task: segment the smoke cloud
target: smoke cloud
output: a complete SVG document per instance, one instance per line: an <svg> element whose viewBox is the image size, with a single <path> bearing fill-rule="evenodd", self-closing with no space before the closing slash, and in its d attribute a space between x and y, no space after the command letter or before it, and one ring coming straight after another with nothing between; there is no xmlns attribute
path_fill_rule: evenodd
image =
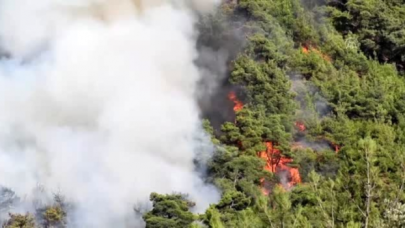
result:
<svg viewBox="0 0 405 228"><path fill-rule="evenodd" d="M126 227L121 221L132 216L132 206L139 201L147 201L151 192L167 193L178 192L188 193L202 210L219 197L214 187L205 184L195 170L194 162L198 154L209 153L209 138L205 136L199 117L200 113L197 103L197 87L202 75L194 62L198 57L196 46L197 35L194 26L198 14L209 12L220 0L4 0L0 0L0 50L9 57L0 60L0 185L10 188L18 195L30 199L33 190L40 184L49 192L60 192L76 204L76 209L73 218L80 227L114 227Z"/></svg>

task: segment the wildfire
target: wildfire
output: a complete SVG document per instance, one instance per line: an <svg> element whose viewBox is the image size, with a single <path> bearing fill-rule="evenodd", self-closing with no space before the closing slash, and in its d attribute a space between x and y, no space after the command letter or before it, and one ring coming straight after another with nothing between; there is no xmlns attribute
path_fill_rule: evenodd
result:
<svg viewBox="0 0 405 228"><path fill-rule="evenodd" d="M302 47L302 51L304 54L308 54L309 52L309 48L305 46Z"/></svg>
<svg viewBox="0 0 405 228"><path fill-rule="evenodd" d="M276 167L277 167L279 163L281 158L279 149L273 148L273 143L271 142L267 142L265 143L266 147L266 151L262 151L258 153L259 157L267 161L266 166L263 168L266 170L273 173L276 171Z"/></svg>
<svg viewBox="0 0 405 228"><path fill-rule="evenodd" d="M335 153L338 153L340 150L340 146L338 144L332 143L333 146L335 150Z"/></svg>
<svg viewBox="0 0 405 228"><path fill-rule="evenodd" d="M286 174L286 183L281 183L283 184L283 188L287 190L299 183L301 183L301 179L298 168L294 168L287 165L293 161L291 158L287 158L282 156L280 150L274 148L273 142L266 142L266 151L262 151L258 153L259 157L266 160L266 165L264 169L270 172L280 175ZM269 192L264 186L262 189L263 192ZM262 185L262 187L264 183L264 179ZM266 195L269 193L265 194Z"/></svg>
<svg viewBox="0 0 405 228"><path fill-rule="evenodd" d="M331 58L328 55L324 54L316 48L311 46L307 47L309 46L303 46L302 48L302 52L305 54L310 54L308 53L313 52L317 54L323 58L325 60L329 62L331 62Z"/></svg>
<svg viewBox="0 0 405 228"><path fill-rule="evenodd" d="M265 142L266 150L264 151L258 152L258 156L267 161L264 169L277 175L285 177L286 181L282 181L281 185L285 191L292 188L295 184L301 183L301 179L298 168L295 168L288 166L293 160L290 158L283 157L280 150L274 147L273 142ZM232 101L234 104L233 110L236 112L242 110L244 105L236 96L235 92L231 91L228 95L228 99ZM262 186L261 190L264 195L268 195L270 193L270 189L269 182L268 184L263 177L260 181ZM301 122L297 122L296 125L300 131L305 131L306 129L305 125ZM240 142L237 143L241 148Z"/></svg>
<svg viewBox="0 0 405 228"><path fill-rule="evenodd" d="M231 91L228 95L229 100L231 100L234 104L233 110L236 112L236 111L240 111L243 107L243 103L240 101L238 99L235 93L236 92Z"/></svg>
<svg viewBox="0 0 405 228"><path fill-rule="evenodd" d="M295 125L298 129L300 132L304 132L306 129L306 127L304 123L300 121L297 121L295 124Z"/></svg>

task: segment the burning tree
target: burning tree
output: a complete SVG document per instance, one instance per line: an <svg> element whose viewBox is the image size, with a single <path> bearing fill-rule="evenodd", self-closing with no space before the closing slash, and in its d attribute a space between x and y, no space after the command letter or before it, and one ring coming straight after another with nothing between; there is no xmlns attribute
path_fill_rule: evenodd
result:
<svg viewBox="0 0 405 228"><path fill-rule="evenodd" d="M237 97L235 92L231 91L228 95L229 100L231 100L234 104L233 110L236 112L242 110L243 106L243 104Z"/></svg>
<svg viewBox="0 0 405 228"><path fill-rule="evenodd" d="M402 1L349 1L346 5L337 0L326 3L340 10L329 15L320 15L299 1L279 1L247 0L237 2L235 12L248 16L248 26L260 30L260 34L249 34L246 47L234 61L231 70L231 82L245 89L249 103L241 109L237 108L236 122L224 124L222 143L232 148L215 161L215 180L222 189L237 191L254 199L247 208L210 210L211 222L223 227L237 227L243 223L243 214L252 209L262 223L256 227L384 227L381 223L383 218L389 218L394 227L401 223L396 216L402 216L402 212L388 210L382 200L389 198L395 202L393 210L403 210L404 198L403 171L400 167L400 154L404 154L404 96L404 80L395 69L403 69L402 65L379 64L374 58L368 59L363 53L347 49L341 36L328 26L317 27L320 18L311 16L332 17L337 26L346 31L343 36L350 34L354 23L339 23L348 20L354 21L366 18L363 22L378 29L372 21L380 22L388 19L377 15L391 14L398 16L399 20L388 20L389 29L398 31L403 28L403 16L398 14L403 7ZM233 159L250 156L262 160L260 168L277 176L278 167L286 166L294 169L286 156L289 152L291 142L295 148L294 162L298 164L305 184L297 185L293 191L287 191L279 185L268 185L272 193L265 197L251 189L260 184L241 175L253 170L230 169ZM316 124L305 126L301 121L311 124L305 115L297 116L293 98L289 94L290 87L286 73L300 73L317 89L317 93L324 98L328 106L328 114L316 120ZM383 50L390 48L375 45L375 32L355 37L364 45ZM378 146L374 152L370 142L364 142L362 147L358 146L359 139L371 136ZM404 37L397 33L385 33L394 42L398 42ZM237 194L227 194L227 199L245 199ZM348 18L339 11L348 12L356 17ZM289 173L296 179L297 169ZM316 149L311 145L322 144ZM399 53L387 53L399 57ZM295 116L300 118L294 125ZM265 179L259 177L264 184Z"/></svg>
<svg viewBox="0 0 405 228"><path fill-rule="evenodd" d="M307 55L308 54L314 53L319 56L320 56L325 60L329 62L331 62L332 61L330 57L328 55L324 54L319 50L315 47L311 45L304 45L302 48L302 52Z"/></svg>
<svg viewBox="0 0 405 228"><path fill-rule="evenodd" d="M265 150L256 150L256 155L262 159L266 161L266 165L262 168L267 171L275 174L279 176L282 181L282 184L285 189L289 189L295 185L301 182L301 178L298 169L290 167L288 164L292 162L292 159L287 157L283 156L280 150L275 147L273 142L264 142ZM264 140L260 135L252 134L254 132L249 128L243 127L246 122L251 124L251 120L247 120L245 115L250 113L247 110L245 113L241 113L237 119L236 126L232 129L237 131L239 130L246 131L250 136L254 136L256 142ZM228 97L234 104L234 111L240 111L243 107L243 103L239 101L235 94L236 93L231 92ZM240 148L246 150L251 144L251 140L247 141L245 137L235 141ZM269 192L266 182L265 178L261 178L261 182L262 188L263 193L267 195ZM300 125L303 126L305 131L305 125ZM268 129L272 128L271 124ZM267 131L264 128L263 131Z"/></svg>

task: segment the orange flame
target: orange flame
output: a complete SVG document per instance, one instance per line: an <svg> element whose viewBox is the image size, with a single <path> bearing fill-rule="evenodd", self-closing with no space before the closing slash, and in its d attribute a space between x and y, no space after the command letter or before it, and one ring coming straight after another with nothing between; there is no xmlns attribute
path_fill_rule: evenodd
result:
<svg viewBox="0 0 405 228"><path fill-rule="evenodd" d="M338 153L340 150L340 146L337 144L332 142L332 144L335 150L335 153Z"/></svg>
<svg viewBox="0 0 405 228"><path fill-rule="evenodd" d="M311 46L307 47L308 46L303 46L302 48L302 52L305 54L309 54L311 51L317 54L323 58L325 60L329 62L331 62L331 58L328 55L324 54L321 52L316 48Z"/></svg>
<svg viewBox="0 0 405 228"><path fill-rule="evenodd" d="M295 125L298 129L300 132L304 132L306 129L306 127L304 123L300 121L297 121L295 124Z"/></svg>
<svg viewBox="0 0 405 228"><path fill-rule="evenodd" d="M305 46L302 47L302 52L305 54L309 54L309 48Z"/></svg>
<svg viewBox="0 0 405 228"><path fill-rule="evenodd" d="M267 161L264 169L270 172L275 173L288 172L288 183L283 187L287 190L299 183L301 183L301 179L298 168L292 168L287 165L293 161L293 159L284 157L282 156L280 151L274 147L272 142L266 142L266 151L262 151L258 153L258 156L263 159ZM270 191L264 187L264 180L262 180L262 192L266 193L266 192ZM269 193L265 194L266 195Z"/></svg>
<svg viewBox="0 0 405 228"><path fill-rule="evenodd" d="M266 165L265 165L264 169L270 172L275 173L288 172L288 182L283 188L287 190L299 183L301 183L301 179L298 168L289 167L288 164L294 161L290 158L283 157L279 149L273 147L273 142L265 142L266 150L264 151L258 152L258 156L266 161ZM231 91L228 95L229 100L231 100L234 104L233 110L236 112L243 109L244 104L237 99L235 92ZM265 179L262 177L260 181L262 186L261 190L264 195L268 195L270 192L269 188L266 187L267 184ZM297 122L296 125L302 132L306 130L305 124ZM241 142L238 142L238 146L242 148Z"/></svg>
<svg viewBox="0 0 405 228"><path fill-rule="evenodd" d="M231 91L228 95L229 100L231 100L234 104L233 110L236 112L236 111L240 111L243 107L243 103L237 99L237 97L235 93L236 92Z"/></svg>
<svg viewBox="0 0 405 228"><path fill-rule="evenodd" d="M290 168L289 170L291 178L291 181L289 182L290 186L289 186L290 188L295 185L299 183L301 183L301 179L300 174L298 168Z"/></svg>

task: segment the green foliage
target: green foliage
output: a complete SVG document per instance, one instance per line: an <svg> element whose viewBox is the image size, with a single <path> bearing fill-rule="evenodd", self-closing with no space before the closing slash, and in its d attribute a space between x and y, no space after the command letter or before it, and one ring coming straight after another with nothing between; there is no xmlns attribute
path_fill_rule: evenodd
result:
<svg viewBox="0 0 405 228"><path fill-rule="evenodd" d="M45 227L52 227L59 226L63 226L63 225L66 215L62 208L59 206L50 206L52 207L48 207L43 214L43 215L45 222Z"/></svg>
<svg viewBox="0 0 405 228"><path fill-rule="evenodd" d="M13 214L11 213L9 214L10 218L1 226L4 228L35 228L35 221L33 216L29 214L24 215L20 214Z"/></svg>
<svg viewBox="0 0 405 228"><path fill-rule="evenodd" d="M182 228L191 227L194 220L194 216L190 211L189 213L189 208L194 206L194 203L187 200L185 195L179 194L166 195L162 195L155 193L150 194L150 199L153 203L153 208L150 212L146 213L143 217L146 223L146 228L162 228L171 227L175 228L177 227Z"/></svg>
<svg viewBox="0 0 405 228"><path fill-rule="evenodd" d="M36 216L39 220L39 224L40 224L45 228L62 228L66 227L67 223L66 219L67 215L67 210L71 207L65 201L64 197L58 194L55 194L53 204L49 205L47 205L44 207L39 208L36 212Z"/></svg>
<svg viewBox="0 0 405 228"><path fill-rule="evenodd" d="M392 0L388 1L380 0L350 0L346 1L330 1L328 11L331 19L337 30L345 34L353 33L357 35L364 53L369 56L376 57L383 62L395 62L400 70L404 70L405 56L404 52L405 44L405 31L404 27L405 19L405 9L403 1Z"/></svg>
<svg viewBox="0 0 405 228"><path fill-rule="evenodd" d="M207 181L214 183L223 194L219 202L210 206L204 214L194 215L189 210L195 205L182 194L161 195L153 192L150 196L154 208L143 216L147 228L185 227L236 228L251 228L318 227L322 228L405 227L405 78L405 2L401 0L227 0L212 14L202 16L197 26L200 32L197 48L208 47L215 51L226 50L229 57L227 73L230 84L244 91L244 107L235 113L235 119L222 125L220 129L214 129L208 120L204 121L203 126L215 147L215 152L207 167ZM293 159L289 166L298 168L303 182L287 190L281 187L282 174L276 175L264 170L267 161L258 157L258 153L266 150L265 142L272 142L275 148L281 151L282 156ZM57 199L54 204L41 208L37 214L39 224L45 227L66 227L67 206ZM31 215L10 214L10 218L3 224L4 228L35 228L34 219ZM18 199L11 191L1 190L0 195L0 210L5 211ZM293 124L297 120L305 123L306 129L300 132ZM302 143L302 148L292 148L296 143ZM263 185L270 195L262 194Z"/></svg>
<svg viewBox="0 0 405 228"><path fill-rule="evenodd" d="M404 40L403 31L405 2L397 0L300 1L296 0L240 0L229 5L225 4L221 20L240 21L244 16L243 27L240 22L237 27L245 30L247 38L245 45L234 58L230 71L230 82L244 89L246 96L244 108L236 113L235 122L224 123L215 154L209 166L209 177L222 191L222 198L220 202L210 207L202 217L205 225L211 227L401 227L402 206L405 201L404 189L405 185L405 115L405 83L399 72L404 69ZM288 191L278 187L278 179L270 173L263 172L264 160L257 158L257 152L265 150L264 142L274 142L284 155L294 159L293 165L299 168L303 183ZM259 189L263 177L269 184L272 193L267 197L262 195ZM294 118L305 122L307 129L303 134L293 129ZM296 91L294 79L288 76L301 74L304 91ZM293 142L304 138L305 148L290 150ZM319 103L328 111L319 114ZM308 52L302 50L302 46L308 47ZM336 154L334 146L340 149Z"/></svg>

